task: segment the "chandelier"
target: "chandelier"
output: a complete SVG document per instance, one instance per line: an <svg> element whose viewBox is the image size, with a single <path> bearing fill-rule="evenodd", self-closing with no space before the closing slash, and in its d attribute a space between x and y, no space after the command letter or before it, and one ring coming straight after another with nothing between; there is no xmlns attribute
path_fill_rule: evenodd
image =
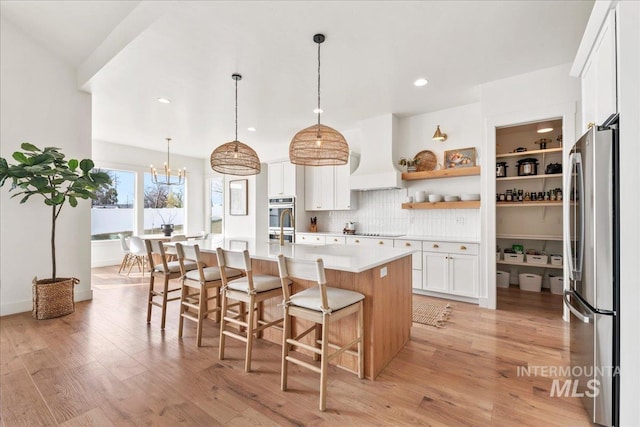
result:
<svg viewBox="0 0 640 427"><path fill-rule="evenodd" d="M167 144L167 160L164 164L164 176L158 177L158 172L156 168L150 165L152 178L152 182L157 185L183 185L186 174L186 168L182 169L178 169L177 178L172 179L169 158L169 144L172 138L166 138Z"/></svg>
<svg viewBox="0 0 640 427"><path fill-rule="evenodd" d="M289 147L289 156L291 163L301 165L312 166L343 165L348 162L349 152L349 147L343 135L339 132L331 128L320 123L320 115L322 111L320 105L320 46L324 41L326 37L322 34L317 34L313 36L313 41L318 44L318 82L317 99L318 103L317 112L317 123L298 132L293 138Z"/></svg>
<svg viewBox="0 0 640 427"><path fill-rule="evenodd" d="M235 140L222 144L213 151L210 158L210 165L214 171L224 174L241 176L254 175L259 174L261 169L260 161L256 153L252 148L238 140L238 81L242 79L242 75L233 73L232 77L235 82Z"/></svg>

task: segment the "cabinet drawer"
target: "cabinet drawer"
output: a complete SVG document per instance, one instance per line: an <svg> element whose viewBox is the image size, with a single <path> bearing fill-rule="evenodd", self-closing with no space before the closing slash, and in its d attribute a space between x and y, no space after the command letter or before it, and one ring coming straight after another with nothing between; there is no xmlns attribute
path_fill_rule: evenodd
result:
<svg viewBox="0 0 640 427"><path fill-rule="evenodd" d="M346 243L349 244L361 245L374 246L380 246L393 247L393 239L389 239L372 237L348 236L350 237L346 237Z"/></svg>
<svg viewBox="0 0 640 427"><path fill-rule="evenodd" d="M415 270L422 270L422 241L414 240L394 240L394 247L399 248L412 249L416 251L412 255L412 268Z"/></svg>
<svg viewBox="0 0 640 427"><path fill-rule="evenodd" d="M309 244L324 245L325 243L325 236L321 235L309 234L296 234L296 243L301 244Z"/></svg>
<svg viewBox="0 0 640 427"><path fill-rule="evenodd" d="M346 242L346 237L340 236L326 236L325 240L326 244L345 244Z"/></svg>
<svg viewBox="0 0 640 427"><path fill-rule="evenodd" d="M423 251L443 253L465 254L474 255L478 255L479 251L479 245L476 243L456 243L452 242L430 241L423 241Z"/></svg>

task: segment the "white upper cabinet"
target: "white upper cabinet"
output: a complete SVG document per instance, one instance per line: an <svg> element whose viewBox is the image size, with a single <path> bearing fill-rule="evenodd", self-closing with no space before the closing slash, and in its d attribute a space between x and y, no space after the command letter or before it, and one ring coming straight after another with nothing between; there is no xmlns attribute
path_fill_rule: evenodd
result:
<svg viewBox="0 0 640 427"><path fill-rule="evenodd" d="M616 29L615 10L611 10L604 22L580 75L582 82L582 122L581 133L585 132L593 124L601 124L612 114L617 112L617 79L616 56Z"/></svg>
<svg viewBox="0 0 640 427"><path fill-rule="evenodd" d="M282 162L272 163L268 165L268 190L269 196L296 196L296 165L286 161Z"/></svg>
<svg viewBox="0 0 640 427"><path fill-rule="evenodd" d="M338 166L327 166L305 167L305 210L309 211L330 210L348 210L356 208L355 201L357 200L355 192L351 191L349 185L349 178L351 171L351 162L350 164Z"/></svg>
<svg viewBox="0 0 640 427"><path fill-rule="evenodd" d="M332 210L335 208L334 195L335 180L334 175L334 166L319 166L313 167L309 166L305 166L305 210L309 211L318 210Z"/></svg>

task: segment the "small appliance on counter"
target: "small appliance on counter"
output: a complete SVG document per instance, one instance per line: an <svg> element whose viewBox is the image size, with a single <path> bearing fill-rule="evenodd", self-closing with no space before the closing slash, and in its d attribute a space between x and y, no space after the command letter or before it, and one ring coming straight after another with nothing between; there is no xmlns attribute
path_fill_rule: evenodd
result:
<svg viewBox="0 0 640 427"><path fill-rule="evenodd" d="M352 235L356 234L356 224L354 221L350 221L346 223L345 222L345 226L343 230L343 234L347 234Z"/></svg>
<svg viewBox="0 0 640 427"><path fill-rule="evenodd" d="M524 176L537 175L537 171L538 161L536 158L526 158L524 159L518 160L517 165L518 176Z"/></svg>
<svg viewBox="0 0 640 427"><path fill-rule="evenodd" d="M546 166L545 173L546 174L557 174L562 173L562 164L558 163L550 163Z"/></svg>

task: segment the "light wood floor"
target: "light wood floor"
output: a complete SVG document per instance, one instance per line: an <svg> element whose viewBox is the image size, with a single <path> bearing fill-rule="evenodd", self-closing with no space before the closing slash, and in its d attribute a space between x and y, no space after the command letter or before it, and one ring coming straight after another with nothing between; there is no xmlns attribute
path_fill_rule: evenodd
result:
<svg viewBox="0 0 640 427"><path fill-rule="evenodd" d="M178 302L170 306L165 333L160 330L157 308L150 326L145 323L147 278L135 273L129 278L117 274L117 266L93 269L94 301L77 304L76 313L57 319L36 321L27 313L0 318L0 397L2 426L27 425L103 426L120 425L450 425L578 426L590 424L578 398L550 397L552 378L537 376L518 376L518 366L567 366L568 328L560 319L561 298L547 293L528 293L513 289L499 289L500 310L493 311L451 301L452 314L446 326L441 329L414 323L411 340L375 381L361 380L352 374L332 367L329 378L327 410L324 414L317 410L319 380L316 374L290 366L289 392L279 390L280 346L258 340L254 349L253 373L243 373L243 344L229 339L226 361L217 360L218 327L208 320L204 330L203 348L196 348L193 322L187 322L184 340L177 340ZM429 301L440 304L448 301L414 295L414 302Z"/></svg>

